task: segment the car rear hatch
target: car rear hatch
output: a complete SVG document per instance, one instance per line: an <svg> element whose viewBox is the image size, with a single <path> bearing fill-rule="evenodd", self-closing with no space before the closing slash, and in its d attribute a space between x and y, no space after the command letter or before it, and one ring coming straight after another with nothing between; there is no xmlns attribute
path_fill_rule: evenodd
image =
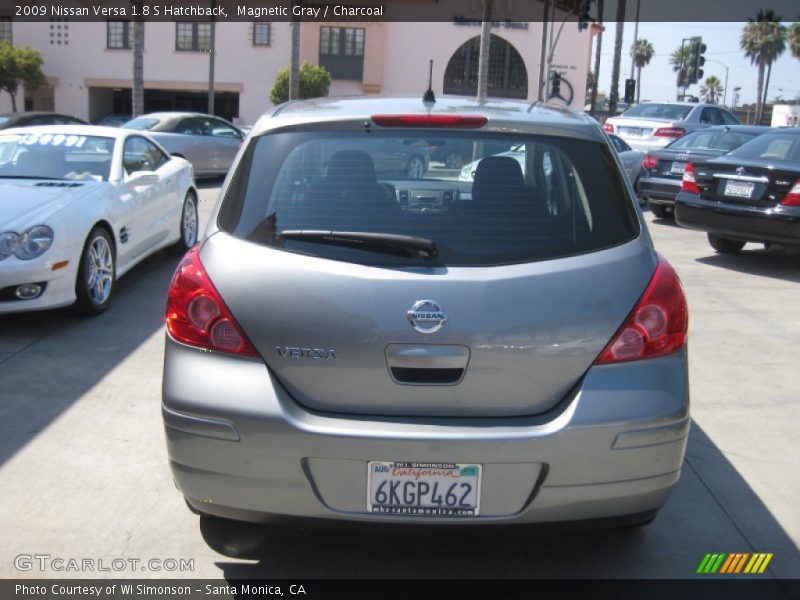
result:
<svg viewBox="0 0 800 600"><path fill-rule="evenodd" d="M352 167L367 153L376 159L389 147L406 145L425 136L420 130L389 131L388 127L365 136L362 132L275 133L251 141L223 201L218 220L221 231L209 237L200 253L204 267L233 316L275 376L299 404L328 413L476 417L530 415L550 410L573 390L631 311L653 275L656 261L613 157L602 141L478 132L468 134L438 130L435 135L484 142L506 139L509 146L523 142L528 153L524 179L518 162L503 156L479 162L474 185L431 169L422 180L372 180L372 170L357 203L348 188L360 175L351 169L342 181L331 172L341 168L341 154L326 155L325 136L337 137L336 148L349 144ZM401 204L402 192L421 187L428 194L449 199L434 211ZM407 240L410 234L436 243L433 253L423 242ZM378 231L392 234L392 238L371 239Z"/></svg>
<svg viewBox="0 0 800 600"><path fill-rule="evenodd" d="M781 160L768 165L733 157L721 157L716 160L694 164L695 179L701 198L739 205L763 208L770 208L779 205L795 184L798 176L797 167L786 164L781 165Z"/></svg>
<svg viewBox="0 0 800 600"><path fill-rule="evenodd" d="M663 128L669 128L673 127L673 123L669 120L663 119L652 119L617 117L607 121L614 125L614 132L626 139L630 139L649 138L655 136L656 131Z"/></svg>

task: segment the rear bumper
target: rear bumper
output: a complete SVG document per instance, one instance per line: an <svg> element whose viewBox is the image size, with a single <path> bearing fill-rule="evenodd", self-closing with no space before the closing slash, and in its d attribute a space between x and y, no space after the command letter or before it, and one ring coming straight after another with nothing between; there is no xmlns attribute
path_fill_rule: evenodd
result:
<svg viewBox="0 0 800 600"><path fill-rule="evenodd" d="M774 243L800 247L800 207L782 207L765 209L760 207L744 206L705 200L694 194L682 192L676 197L675 214L676 222L684 227L709 232L725 238L751 242Z"/></svg>
<svg viewBox="0 0 800 600"><path fill-rule="evenodd" d="M686 350L660 359L591 369L574 393L548 414L504 419L428 419L334 416L312 413L293 402L262 362L202 352L167 339L162 407L171 468L177 485L190 502L202 512L252 521L271 521L276 515L373 523L512 524L611 518L655 511L662 506L679 478L689 427ZM472 463L483 465L480 517L455 518L376 515L366 512L367 462L371 460Z"/></svg>
<svg viewBox="0 0 800 600"><path fill-rule="evenodd" d="M640 194L650 202L655 204L664 205L674 205L675 199L681 188L681 179L672 179L652 177L647 176L640 179Z"/></svg>

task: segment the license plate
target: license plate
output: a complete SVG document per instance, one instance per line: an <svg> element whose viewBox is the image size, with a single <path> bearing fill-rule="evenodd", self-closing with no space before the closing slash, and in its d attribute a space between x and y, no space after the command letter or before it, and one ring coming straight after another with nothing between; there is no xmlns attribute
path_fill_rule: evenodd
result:
<svg viewBox="0 0 800 600"><path fill-rule="evenodd" d="M479 514L480 490L482 467L478 464L427 463L370 461L368 465L367 511L376 514L446 517L473 517Z"/></svg>
<svg viewBox="0 0 800 600"><path fill-rule="evenodd" d="M670 169L670 173L675 174L681 174L681 175L685 173L687 163L677 162L673 162Z"/></svg>
<svg viewBox="0 0 800 600"><path fill-rule="evenodd" d="M625 135L637 136L641 137L645 135L646 130L641 128L625 127L620 127L620 132L627 134Z"/></svg>
<svg viewBox="0 0 800 600"><path fill-rule="evenodd" d="M747 199L751 198L754 188L754 183L733 181L729 181L725 183L724 191L724 195L739 198L743 198Z"/></svg>

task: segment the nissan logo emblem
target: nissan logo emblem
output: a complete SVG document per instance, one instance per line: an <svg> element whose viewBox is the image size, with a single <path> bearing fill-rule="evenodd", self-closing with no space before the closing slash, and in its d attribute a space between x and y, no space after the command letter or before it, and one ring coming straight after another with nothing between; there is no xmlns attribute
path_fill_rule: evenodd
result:
<svg viewBox="0 0 800 600"><path fill-rule="evenodd" d="M447 320L447 316L436 301L428 300L418 300L406 313L408 319L411 324L418 332L426 334L433 333L439 330Z"/></svg>

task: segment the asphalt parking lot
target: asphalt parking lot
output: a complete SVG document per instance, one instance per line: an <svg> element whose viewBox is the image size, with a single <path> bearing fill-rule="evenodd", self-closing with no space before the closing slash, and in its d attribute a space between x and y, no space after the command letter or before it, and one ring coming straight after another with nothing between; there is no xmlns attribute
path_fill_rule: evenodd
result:
<svg viewBox="0 0 800 600"><path fill-rule="evenodd" d="M750 244L741 256L715 256L703 235L646 215L657 249L673 263L683 281L690 305L690 371L694 421L684 470L677 490L653 523L644 529L462 538L351 534L256 526L226 528L190 513L172 484L163 438L160 409L165 291L178 259L159 252L120 280L112 307L97 319L76 318L64 311L0 317L0 564L0 577L188 576L193 577L640 577L690 578L707 552L772 552L773 558L764 577L800 578L800 446L796 432L800 421L800 310L800 255L779 254ZM110 562L114 559L192 559L193 571L147 570L63 572L33 564L31 570L18 571L14 557L35 554ZM201 192L201 216L206 220L219 188L207 184Z"/></svg>

